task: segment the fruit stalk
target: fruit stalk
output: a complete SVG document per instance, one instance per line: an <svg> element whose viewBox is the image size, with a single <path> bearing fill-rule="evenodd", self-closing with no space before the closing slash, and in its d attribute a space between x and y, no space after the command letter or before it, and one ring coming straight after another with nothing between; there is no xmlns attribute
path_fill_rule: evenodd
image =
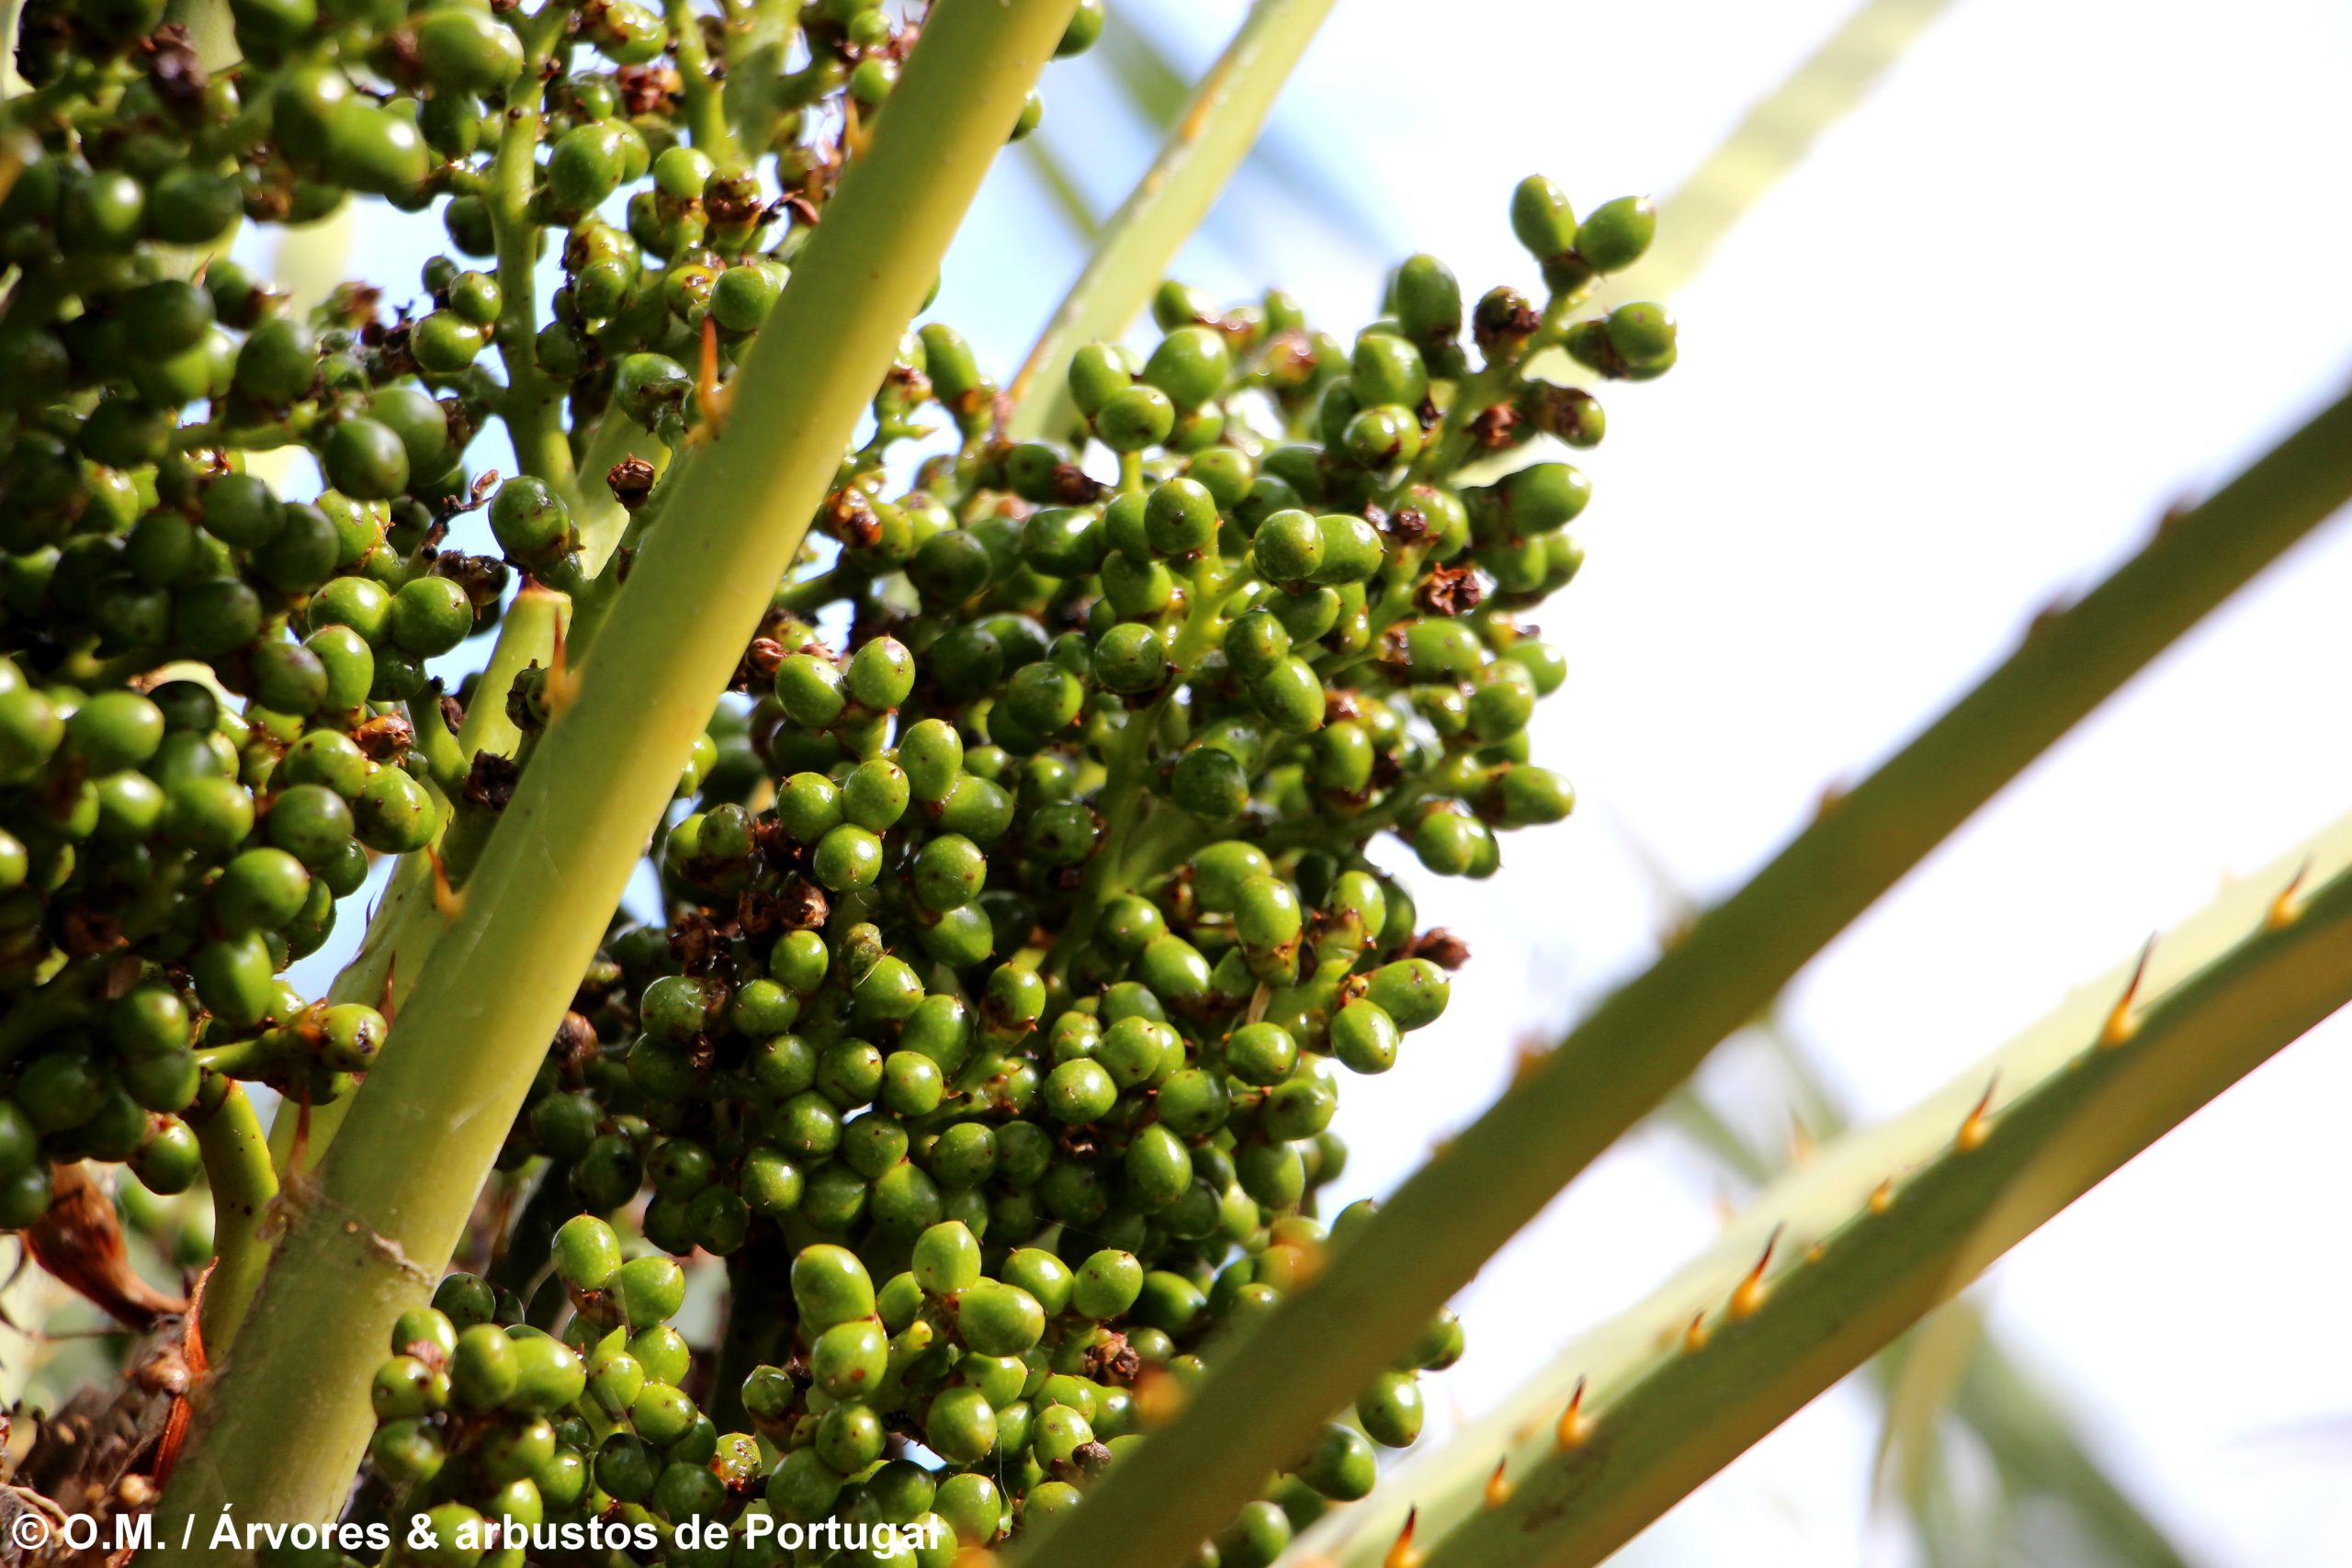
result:
<svg viewBox="0 0 2352 1568"><path fill-rule="evenodd" d="M279 1190L278 1177L254 1109L241 1085L231 1081L220 1104L208 1115L193 1122L210 1192L214 1217L215 1261L205 1288L202 1330L209 1343L226 1346L233 1339L270 1253L260 1233L267 1210Z"/></svg>

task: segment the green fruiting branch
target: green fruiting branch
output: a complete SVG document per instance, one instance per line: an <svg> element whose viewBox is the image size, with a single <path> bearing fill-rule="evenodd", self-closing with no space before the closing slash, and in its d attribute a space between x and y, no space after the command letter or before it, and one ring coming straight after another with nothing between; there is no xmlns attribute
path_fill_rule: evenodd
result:
<svg viewBox="0 0 2352 1568"><path fill-rule="evenodd" d="M279 1191L278 1178L252 1102L239 1084L228 1082L220 1103L194 1121L210 1192L214 1215L215 1262L206 1283L201 1326L208 1342L225 1347L235 1336L270 1253L261 1235L269 1206Z"/></svg>
<svg viewBox="0 0 2352 1568"><path fill-rule="evenodd" d="M166 1530L233 1502L242 1517L298 1521L331 1516L368 1433L368 1381L398 1312L423 1301L453 1247L563 1010L701 726L828 488L850 434L932 283L949 240L1069 19L1070 0L943 0L868 150L851 169L738 381L731 420L695 456L664 525L648 540L571 703L561 705L466 891L465 904L395 1023L401 1039L368 1078L315 1186L288 1195L286 1235L239 1340L202 1397L198 1424L165 1497Z"/></svg>
<svg viewBox="0 0 2352 1568"><path fill-rule="evenodd" d="M1746 1448L1973 1279L1983 1266L2352 997L2352 818L2251 876L2235 882L2203 910L2154 941L2142 970L2129 962L2075 992L2056 1010L1901 1119L1844 1138L1767 1190L1716 1245L1640 1305L1572 1343L1543 1373L1430 1460L1402 1469L1372 1500L1301 1538L1298 1559L1363 1568L1382 1563L1410 1512L1427 1568L1582 1568L1601 1560ZM1500 1461L1509 1500L1490 1506L1487 1483Z"/></svg>
<svg viewBox="0 0 2352 1568"><path fill-rule="evenodd" d="M2331 405L2209 501L2169 520L2147 545L2075 605L2039 619L2016 652L1906 747L1840 799L1726 903L1702 916L1677 948L1609 999L1396 1194L1321 1277L1226 1351L1174 1427L1112 1474L1035 1549L1035 1568L1071 1568L1116 1559L1148 1568L1181 1562L1408 1344L1452 1293L1601 1151L1664 1099L1716 1043L1757 1015L1815 953L2030 762L2190 626L2352 495L2352 397Z"/></svg>
<svg viewBox="0 0 2352 1568"><path fill-rule="evenodd" d="M1071 357L1084 344L1115 339L1124 332L1248 154L1279 92L1331 8L1332 0L1257 0L1242 28L1206 75L1141 181L1107 223L1087 265L1046 327L1010 389L1009 433L1014 440L1061 435L1074 420L1066 375Z"/></svg>

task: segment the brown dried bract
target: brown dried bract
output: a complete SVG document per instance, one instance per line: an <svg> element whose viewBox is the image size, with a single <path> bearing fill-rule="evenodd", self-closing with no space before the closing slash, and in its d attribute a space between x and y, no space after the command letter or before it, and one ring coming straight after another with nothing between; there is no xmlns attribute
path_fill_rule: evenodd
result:
<svg viewBox="0 0 2352 1568"><path fill-rule="evenodd" d="M365 721L351 732L352 740L368 759L379 763L389 762L406 753L414 739L413 727L405 718L394 714L384 714Z"/></svg>
<svg viewBox="0 0 2352 1568"><path fill-rule="evenodd" d="M494 812L503 811L512 800L519 777L519 765L511 758L491 751L481 750L475 753L462 787L462 795L467 802Z"/></svg>
<svg viewBox="0 0 2352 1568"><path fill-rule="evenodd" d="M186 26L174 22L158 27L139 47L148 56L147 72L158 98L175 114L188 115L201 108L207 94L207 78Z"/></svg>
<svg viewBox="0 0 2352 1568"><path fill-rule="evenodd" d="M119 921L111 915L77 906L66 912L60 923L62 945L70 956L77 958L92 956L121 946L124 941Z"/></svg>
<svg viewBox="0 0 2352 1568"><path fill-rule="evenodd" d="M630 116L660 114L683 94L683 79L676 68L665 62L648 65L623 66L616 73L615 83L623 105Z"/></svg>
<svg viewBox="0 0 2352 1568"><path fill-rule="evenodd" d="M644 502L652 489L657 476L651 463L632 454L612 467L605 475L605 482L617 502L625 510L633 512Z"/></svg>
<svg viewBox="0 0 2352 1568"><path fill-rule="evenodd" d="M1473 569L1439 564L1432 568L1429 578L1420 586L1417 594L1418 602L1427 614L1442 616L1456 616L1475 608L1484 597L1484 584Z"/></svg>
<svg viewBox="0 0 2352 1568"><path fill-rule="evenodd" d="M821 928L831 914L829 899L821 888L803 878L795 876L786 882L777 895L783 930L808 930Z"/></svg>
<svg viewBox="0 0 2352 1568"><path fill-rule="evenodd" d="M1086 1375L1100 1382L1121 1385L1131 1384L1141 1371L1142 1362L1124 1334L1110 1332L1085 1350L1081 1363Z"/></svg>
<svg viewBox="0 0 2352 1568"><path fill-rule="evenodd" d="M1057 502L1067 505L1083 505L1091 503L1106 492L1107 487L1085 473L1078 465L1065 462L1057 466L1052 475L1051 492Z"/></svg>
<svg viewBox="0 0 2352 1568"><path fill-rule="evenodd" d="M1513 445L1520 438L1517 433L1522 419L1517 410L1508 403L1498 403L1484 409L1468 423L1467 431L1474 444L1481 450L1491 452L1502 450Z"/></svg>
<svg viewBox="0 0 2352 1568"><path fill-rule="evenodd" d="M1424 958L1449 971L1460 970L1469 960L1471 955L1467 942L1444 927L1434 927L1417 935L1407 950L1407 956Z"/></svg>
<svg viewBox="0 0 2352 1568"><path fill-rule="evenodd" d="M673 920L669 931L669 946L686 974L697 975L708 970L722 945L719 934L708 918L698 910L688 909L681 912Z"/></svg>
<svg viewBox="0 0 2352 1568"><path fill-rule="evenodd" d="M126 1326L143 1331L154 1327L161 1319L187 1312L187 1303L151 1286L130 1264L113 1202L80 1163L52 1167L53 1197L46 1212L21 1234L28 1248L44 1269Z"/></svg>
<svg viewBox="0 0 2352 1568"><path fill-rule="evenodd" d="M478 613L503 598L511 575L510 568L498 558L446 551L435 558L433 572L458 583Z"/></svg>
<svg viewBox="0 0 2352 1568"><path fill-rule="evenodd" d="M867 495L854 488L844 487L831 493L823 503L818 521L820 526L846 547L871 547L881 536L881 524Z"/></svg>

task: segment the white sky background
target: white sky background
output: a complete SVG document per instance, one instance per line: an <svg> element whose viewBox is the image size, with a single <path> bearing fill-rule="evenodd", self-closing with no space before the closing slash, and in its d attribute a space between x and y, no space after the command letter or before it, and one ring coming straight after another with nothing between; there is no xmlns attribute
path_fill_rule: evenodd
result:
<svg viewBox="0 0 2352 1568"><path fill-rule="evenodd" d="M1702 896L1721 897L1807 818L1824 784L1865 771L2008 649L2034 609L2128 553L2168 502L2210 488L2342 386L2352 360L2352 209L2341 197L2352 123L2352 8L2314 0L2210 6L1960 0L1873 96L1762 204L1680 298L1683 357L1668 380L1610 394L1611 438L1585 461L1599 497L1580 524L1589 567L1542 623L1571 654L1571 682L1538 721L1538 758L1570 773L1585 803L1568 825L1507 840L1503 874L1484 886L1419 879L1424 915L1466 935L1476 953L1449 1015L1382 1080L1351 1079L1340 1123L1356 1151L1348 1185L1379 1191L1498 1091L1520 1031L1561 1021L1647 958L1655 908L1634 843ZM2262 580L2002 797L1806 973L1789 1014L1856 1111L1880 1117L1941 1084L2208 892L2352 805L2352 736L2339 707L2352 653L2352 536L2341 519ZM2351 1562L2352 1361L2339 1326L2352 1276L2342 1243L2352 1060L2343 1024L2318 1031L2018 1249L1991 1288L1998 1329L2044 1368L2139 1496L2205 1563L2279 1568ZM1471 291L1532 278L1505 221L1511 183L1542 168L1583 206L1673 185L1847 13L1847 0L1657 0L1640 7L1523 0L1344 0L1274 118L1275 144L1382 231L1370 246L1247 175L1179 270L1234 299L1279 281L1343 335L1374 309L1384 267L1414 247L1443 254ZM1476 1410L1578 1327L1638 1298L1713 1234L1715 1178L1655 1134L1611 1154L1491 1269L1464 1302L1473 1348L1435 1397ZM1882 1567L1911 1561L1900 1534L1868 1527L1872 1404L1842 1389L1790 1424L1626 1553L1628 1562ZM1080 257L1024 159L1001 165L952 261L938 308L1008 374ZM1046 131L1103 211L1143 167L1150 145L1088 61L1051 72ZM1240 18L1240 0L1115 0L1196 71ZM400 297L436 233L371 211L355 254Z"/></svg>

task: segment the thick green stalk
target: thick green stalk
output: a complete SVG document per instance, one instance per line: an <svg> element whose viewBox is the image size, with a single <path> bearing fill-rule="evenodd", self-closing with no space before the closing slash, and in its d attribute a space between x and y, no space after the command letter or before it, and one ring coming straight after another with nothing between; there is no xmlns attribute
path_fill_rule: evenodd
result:
<svg viewBox="0 0 2352 1568"><path fill-rule="evenodd" d="M1995 1258L2352 997L2352 817L2255 875L2233 883L2203 910L2155 941L2143 974L2129 962L2085 987L1985 1061L1897 1121L1846 1137L1771 1188L1714 1246L1642 1304L1578 1338L1522 1390L1442 1450L1399 1472L1372 1500L1306 1534L1295 1548L1299 1564L1371 1568L1384 1561L1411 1509L1425 1568L1586 1568L1605 1557L1718 1469L1964 1285ZM1488 1502L1487 1483L1499 1461L1511 1493L1499 1506Z"/></svg>
<svg viewBox="0 0 2352 1568"><path fill-rule="evenodd" d="M1102 240L1011 387L1008 434L1016 440L1062 434L1075 417L1065 380L1070 358L1081 345L1117 337L1143 308L1168 267L1249 152L1279 91L1329 11L1334 0L1257 0L1240 30L1196 89L1193 100L1125 204L1103 227Z"/></svg>
<svg viewBox="0 0 2352 1568"><path fill-rule="evenodd" d="M261 1233L266 1213L280 1186L254 1108L240 1085L231 1082L220 1103L208 1114L190 1118L198 1144L211 1197L215 1226L214 1265L205 1291L202 1329L207 1343L224 1348L234 1337L269 1255Z"/></svg>
<svg viewBox="0 0 2352 1568"><path fill-rule="evenodd" d="M695 452L676 504L649 537L592 659L576 673L441 940L318 1176L281 1198L288 1226L238 1343L199 1397L195 1429L164 1499L164 1534L233 1503L241 1518L323 1520L337 1507L370 1428L368 1382L397 1313L424 1300L461 1234L476 1196L690 749L829 486L854 427L932 285L950 239L1074 8L1073 0L941 0L865 155L853 165L738 378L730 421Z"/></svg>
<svg viewBox="0 0 2352 1568"><path fill-rule="evenodd" d="M2080 603L2038 619L2017 651L1911 743L1839 800L1724 904L1700 917L1679 945L1611 998L1396 1193L1324 1275L1226 1350L1178 1423L1113 1472L1038 1544L1033 1568L1076 1568L1115 1560L1137 1568L1177 1563L1252 1495L1269 1472L1295 1456L1327 1416L1352 1399L1508 1239L1606 1147L1660 1102L1719 1042L1759 1013L1808 960L1985 801L2188 627L2352 495L2352 396L2334 403L2209 501L2177 516Z"/></svg>

